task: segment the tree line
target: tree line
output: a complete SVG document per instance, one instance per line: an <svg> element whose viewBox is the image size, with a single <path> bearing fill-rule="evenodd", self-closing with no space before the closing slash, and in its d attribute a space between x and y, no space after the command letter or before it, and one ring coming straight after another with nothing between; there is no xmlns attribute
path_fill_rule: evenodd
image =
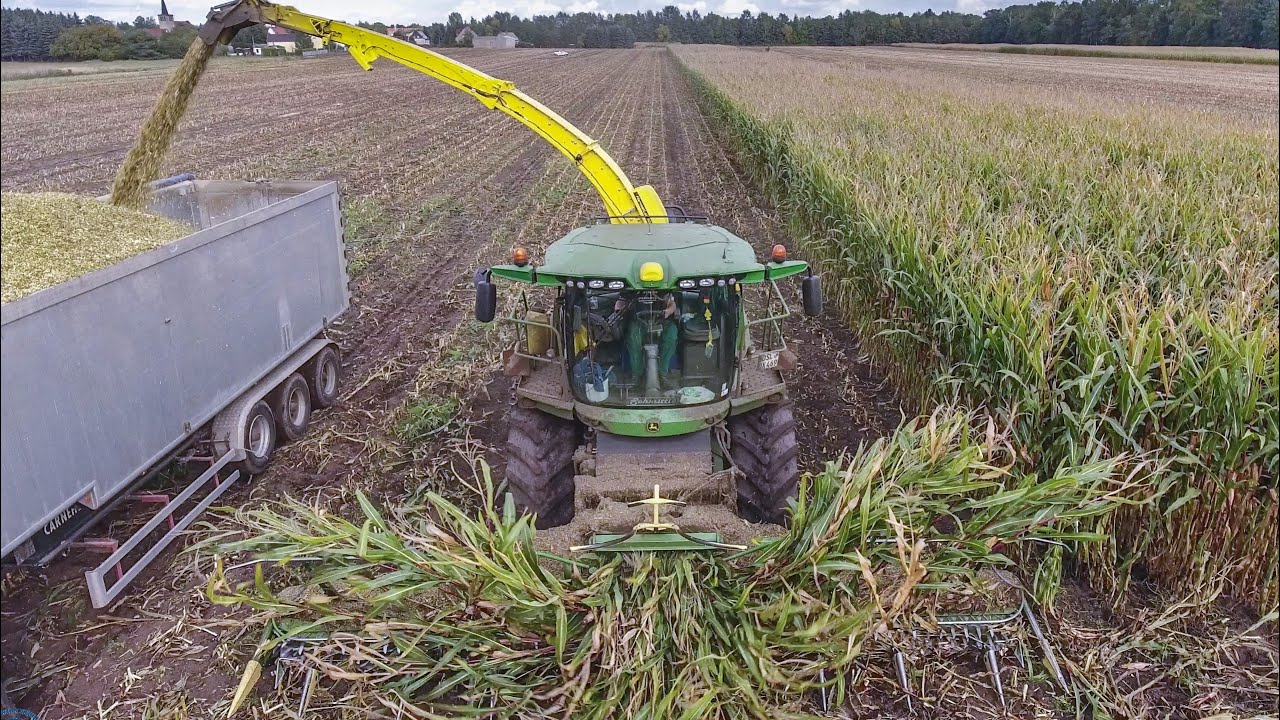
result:
<svg viewBox="0 0 1280 720"><path fill-rule="evenodd" d="M158 27L154 18L139 16L131 23L124 22L114 23L92 15L81 18L75 14L66 14L21 8L1 8L0 13L0 57L4 60L106 60L181 58L197 35L193 27L182 27L156 37L145 30Z"/></svg>
<svg viewBox="0 0 1280 720"><path fill-rule="evenodd" d="M733 17L695 11L682 12L674 5L655 11L603 15L596 13L561 13L524 18L502 11L468 23L459 13L451 13L445 21L421 25L435 47L455 46L459 32L468 26L478 35L514 32L525 47L629 47L637 41L761 45L862 45L906 42L1049 43L1096 45L1154 45L1276 47L1280 44L1279 0L1084 0L1080 2L1040 2L990 10L980 16L966 13L925 11L909 15L851 11L820 18L745 12ZM188 28L155 38L143 31L155 22L141 16L132 23L110 23L99 18L5 7L0 15L3 34L2 57L7 60L180 57L194 36ZM250 46L258 29L243 30L232 46ZM359 23L382 33L388 29L384 23Z"/></svg>
<svg viewBox="0 0 1280 720"><path fill-rule="evenodd" d="M673 5L658 11L612 14L570 13L524 18L503 11L466 23L459 13L452 13L445 22L422 26L435 46L451 46L462 27L470 27L479 35L515 32L522 44L537 47L629 47L629 40L740 45L862 45L907 42L948 43L955 42L1033 44L1234 46L1276 48L1280 31L1277 12L1280 0L1084 0L1080 2L1041 2L989 10L981 16L967 13L926 11L909 15L846 11L838 15L818 18L745 12L735 17L681 11Z"/></svg>

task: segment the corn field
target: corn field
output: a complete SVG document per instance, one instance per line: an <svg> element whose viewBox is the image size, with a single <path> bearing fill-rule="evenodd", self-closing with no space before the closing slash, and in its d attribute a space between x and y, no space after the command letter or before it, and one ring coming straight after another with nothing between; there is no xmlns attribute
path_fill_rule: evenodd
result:
<svg viewBox="0 0 1280 720"><path fill-rule="evenodd" d="M1277 278L1277 136L1275 123L1171 108L1082 101L1064 86L1062 94L942 80L789 54L706 47L674 48L706 108L786 217L848 320L921 407L955 400L991 411L1011 430L1019 462L1045 475L1066 464L1125 453L1143 469L1152 505L1127 509L1097 528L1111 537L1100 553L1083 558L1095 586L1119 594L1135 570L1173 586L1193 586L1230 567L1234 592L1265 611L1277 602Z"/></svg>

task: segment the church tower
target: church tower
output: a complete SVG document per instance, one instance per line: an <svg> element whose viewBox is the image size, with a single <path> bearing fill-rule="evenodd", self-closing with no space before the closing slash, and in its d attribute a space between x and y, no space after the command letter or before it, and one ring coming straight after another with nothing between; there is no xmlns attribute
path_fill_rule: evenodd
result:
<svg viewBox="0 0 1280 720"><path fill-rule="evenodd" d="M160 29L167 33L172 31L175 26L173 15L168 12L167 6L165 0L162 0L160 12L158 16L158 25Z"/></svg>

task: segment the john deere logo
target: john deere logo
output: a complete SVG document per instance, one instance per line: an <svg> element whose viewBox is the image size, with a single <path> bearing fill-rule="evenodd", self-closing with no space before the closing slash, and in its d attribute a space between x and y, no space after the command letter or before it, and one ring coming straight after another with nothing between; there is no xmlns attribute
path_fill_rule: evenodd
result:
<svg viewBox="0 0 1280 720"><path fill-rule="evenodd" d="M657 420L649 420L646 425L646 431L650 433L655 433L659 432L661 428L661 423Z"/></svg>

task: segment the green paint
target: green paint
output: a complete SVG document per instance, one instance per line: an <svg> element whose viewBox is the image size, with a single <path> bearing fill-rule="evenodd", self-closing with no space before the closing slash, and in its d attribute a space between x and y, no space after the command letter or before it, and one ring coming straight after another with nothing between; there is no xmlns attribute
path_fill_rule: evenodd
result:
<svg viewBox="0 0 1280 720"><path fill-rule="evenodd" d="M677 533L639 533L631 538L616 545L590 551L592 552L611 553L639 551L643 552L680 551L703 551L720 552L724 550L705 545L686 538ZM688 535L704 541L719 543L724 542L718 532L693 532ZM595 534L591 540L592 544L603 543L618 539L622 534Z"/></svg>
<svg viewBox="0 0 1280 720"><path fill-rule="evenodd" d="M613 434L637 437L669 437L687 434L709 427L725 417L729 410L729 402L725 401L695 406L669 406L609 408L575 402L575 409L581 419L599 430Z"/></svg>
<svg viewBox="0 0 1280 720"><path fill-rule="evenodd" d="M744 284L753 284L806 272L809 266L803 260L763 264L757 261L754 250L748 242L718 226L692 223L648 224L601 224L576 229L549 247L542 266L499 265L490 269L495 276L518 282L548 286L559 285L568 280L586 280L623 281L628 289L676 289L681 280L732 279ZM640 282L640 266L655 261L663 267L663 280L659 282Z"/></svg>

